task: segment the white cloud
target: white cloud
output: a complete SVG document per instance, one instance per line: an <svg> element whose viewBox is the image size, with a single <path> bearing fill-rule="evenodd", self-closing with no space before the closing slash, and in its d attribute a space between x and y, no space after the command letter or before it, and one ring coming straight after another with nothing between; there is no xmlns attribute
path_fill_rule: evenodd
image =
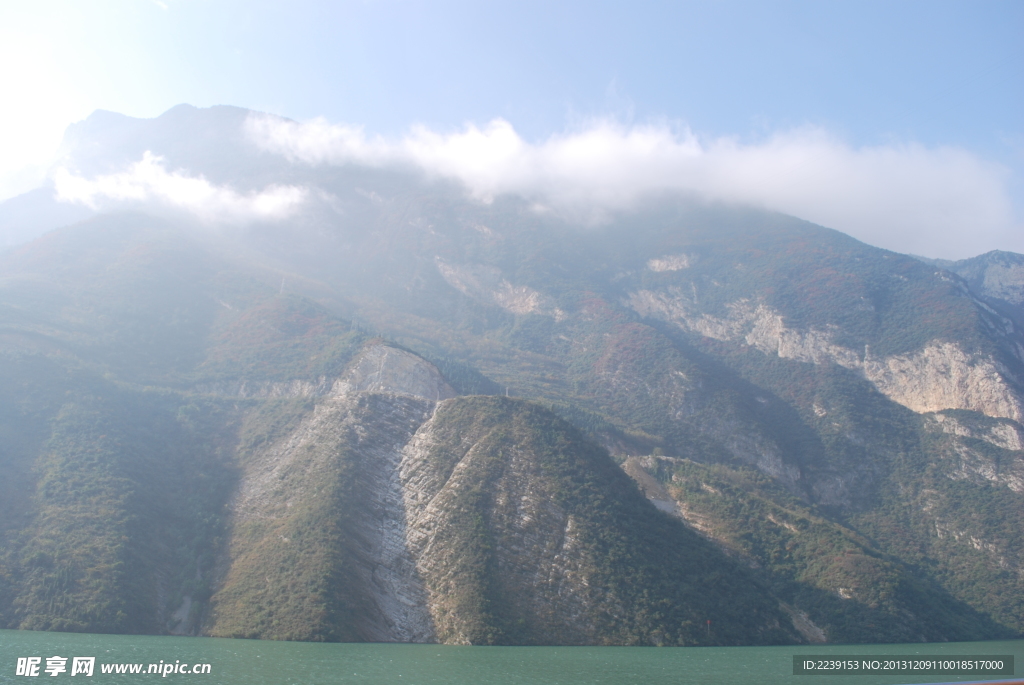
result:
<svg viewBox="0 0 1024 685"><path fill-rule="evenodd" d="M468 124L461 132L442 134L417 126L399 140L369 137L358 127L330 124L322 119L299 123L268 116L251 116L247 133L258 145L295 161L317 164L415 165L431 173L460 179L476 197L485 200L502 193L520 193L560 210L593 219L602 212L625 208L653 192L675 190L695 192L707 198L756 204L841 230L869 243L904 252L959 258L996 248L1024 251L1024 232L1015 226L1008 190L1009 171L959 148L900 144L854 148L820 128L803 128L780 133L758 143L743 143L728 137L706 140L664 124L628 127L600 120L576 132L555 136L536 144L525 142L508 122L497 118L482 128Z"/></svg>
<svg viewBox="0 0 1024 685"><path fill-rule="evenodd" d="M229 188L215 186L202 177L189 176L179 171L169 172L165 169L162 158L146 152L141 160L124 172L87 179L73 174L61 167L53 173L57 200L83 204L93 209L100 209L123 204L154 203L193 214L202 220L213 223L241 223L260 220L276 220L288 217L308 198L308 189L291 186L270 185L260 192L241 194Z"/></svg>

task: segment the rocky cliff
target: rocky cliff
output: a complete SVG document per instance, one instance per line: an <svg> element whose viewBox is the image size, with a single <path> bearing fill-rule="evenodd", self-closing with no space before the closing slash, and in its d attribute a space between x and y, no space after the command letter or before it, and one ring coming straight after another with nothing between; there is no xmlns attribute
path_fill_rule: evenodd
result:
<svg viewBox="0 0 1024 685"><path fill-rule="evenodd" d="M966 409L992 416L1024 421L1024 395L1011 372L992 355L981 353L967 353L957 343L932 340L913 353L881 357L873 356L869 345L858 351L835 343L840 331L835 327L797 329L787 326L783 316L769 307L746 299L727 303L727 316L719 317L701 311L695 299L679 286L659 291L643 290L629 293L627 303L637 314L670 322L689 332L717 340L735 341L781 358L816 364L834 364L858 371L881 392L894 401L917 412L931 412L946 409Z"/></svg>

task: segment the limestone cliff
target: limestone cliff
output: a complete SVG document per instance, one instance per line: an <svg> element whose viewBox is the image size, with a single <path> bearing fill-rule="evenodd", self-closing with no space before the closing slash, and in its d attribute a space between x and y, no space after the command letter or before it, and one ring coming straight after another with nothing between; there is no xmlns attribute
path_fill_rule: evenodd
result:
<svg viewBox="0 0 1024 685"><path fill-rule="evenodd" d="M934 341L916 354L892 356L884 359L876 359L866 355L861 367L865 377L889 398L917 412L931 412L946 409L967 409L990 416L1010 418L1019 422L1024 421L1024 397L1005 367L996 360L984 354L967 353L956 343Z"/></svg>
<svg viewBox="0 0 1024 685"><path fill-rule="evenodd" d="M594 601L582 562L576 519L553 501L534 456L511 444L497 464L493 432L502 428L492 424L468 433L454 428L448 417L459 408L443 406L417 433L404 450L401 473L409 525L409 545L430 590L430 612L436 623L439 641L454 644L473 644L514 641L507 618L499 615L512 608L520 619L529 621L522 633L557 635L557 643L592 644L597 638L592 613ZM487 522L467 522L467 508L485 499L503 515L483 509ZM495 527L499 530L479 530L480 523Z"/></svg>
<svg viewBox="0 0 1024 685"><path fill-rule="evenodd" d="M726 316L715 316L701 311L694 297L679 287L674 286L661 290L639 290L629 294L626 303L640 315L670 322L686 331L718 340L737 342L780 357L815 364L831 363L858 371L887 397L917 412L931 412L946 409L967 409L991 416L1024 421L1024 394L1010 371L996 359L986 353L965 351L958 342L933 340L916 352L880 358L873 356L868 345L860 352L835 343L839 331L835 327L795 329L787 326L783 316L762 303L741 299L728 304Z"/></svg>

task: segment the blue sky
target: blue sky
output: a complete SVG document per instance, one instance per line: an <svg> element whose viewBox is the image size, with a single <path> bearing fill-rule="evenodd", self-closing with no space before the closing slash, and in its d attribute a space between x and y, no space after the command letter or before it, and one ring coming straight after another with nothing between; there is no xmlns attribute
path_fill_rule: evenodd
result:
<svg viewBox="0 0 1024 685"><path fill-rule="evenodd" d="M636 130L659 131L668 145L696 144L720 177L702 190L789 211L894 249L960 258L996 247L1024 252L1024 7L1023 2L639 2L296 2L286 3L183 0L99 0L87 3L40 0L0 7L0 85L8 106L0 117L0 199L37 185L48 170L63 127L99 108L150 118L183 101L199 106L230 103L292 118L363 127L362 133L400 146L416 125L445 139L501 119L530 150L602 127L623 139ZM794 155L810 169L827 157L833 186L809 189L804 196L747 172L751 165L793 164ZM747 189L732 196L722 186L737 173ZM939 210L932 193L963 198ZM872 186L886 186L910 199L891 199ZM495 191L528 187L519 182L492 184ZM551 157L539 152L531 157L536 168ZM808 184L798 173L790 185Z"/></svg>

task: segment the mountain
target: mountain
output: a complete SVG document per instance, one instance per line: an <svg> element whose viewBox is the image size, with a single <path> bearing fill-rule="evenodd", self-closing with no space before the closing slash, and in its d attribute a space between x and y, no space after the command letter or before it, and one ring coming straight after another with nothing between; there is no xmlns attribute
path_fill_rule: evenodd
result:
<svg viewBox="0 0 1024 685"><path fill-rule="evenodd" d="M1024 340L1019 284L1024 256L1000 252L946 265L888 252L792 217L665 193L586 225L521 196L474 199L455 183L398 167L299 162L266 150L247 137L246 110L180 106L151 121L100 112L69 130L61 164L79 179L125 173L149 154L186 181L238 206L270 188L293 188L294 212L222 223L160 199L103 204L94 216L0 252L0 508L0 623L11 628L216 635L309 640L433 641L464 644L739 644L972 640L1020 636L1024 628Z"/></svg>
<svg viewBox="0 0 1024 685"><path fill-rule="evenodd" d="M1018 254L996 250L973 258L956 261L919 259L939 266L963 277L972 290L982 296L1014 305L1024 305L1024 256Z"/></svg>
<svg viewBox="0 0 1024 685"><path fill-rule="evenodd" d="M79 205L61 202L54 197L55 193L51 184L28 192L0 204L0 249L25 243L56 228L76 223L91 217L94 213L89 208Z"/></svg>
<svg viewBox="0 0 1024 685"><path fill-rule="evenodd" d="M940 266L960 276L965 280L972 292L977 294L991 308L1010 321L1018 329L1024 325L1024 256L1004 251L993 251L973 258L958 261L934 260Z"/></svg>

